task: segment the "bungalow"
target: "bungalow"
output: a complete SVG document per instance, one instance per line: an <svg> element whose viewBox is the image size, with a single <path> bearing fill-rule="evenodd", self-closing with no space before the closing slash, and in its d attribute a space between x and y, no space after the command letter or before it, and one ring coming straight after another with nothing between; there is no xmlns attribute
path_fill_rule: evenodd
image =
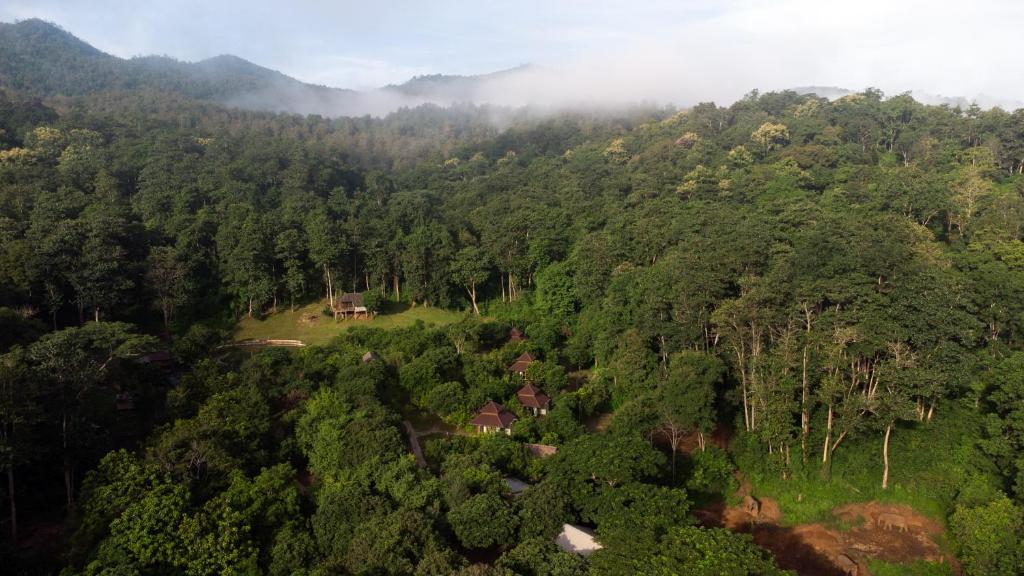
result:
<svg viewBox="0 0 1024 576"><path fill-rule="evenodd" d="M476 416L470 422L480 433L495 432L502 432L506 434L511 434L511 425L517 419L515 415L508 411L501 405L492 401L488 401L480 410Z"/></svg>
<svg viewBox="0 0 1024 576"><path fill-rule="evenodd" d="M550 398L548 397L531 383L528 383L517 392L517 398L519 402L523 407L531 412L534 416L545 415L550 405Z"/></svg>
<svg viewBox="0 0 1024 576"><path fill-rule="evenodd" d="M519 342L523 341L527 339L523 332L517 328L513 327L509 332L509 342Z"/></svg>
<svg viewBox="0 0 1024 576"><path fill-rule="evenodd" d="M521 376L525 375L527 368L536 360L529 352L525 352L519 356L513 364L509 367L509 371L513 373Z"/></svg>
<svg viewBox="0 0 1024 576"><path fill-rule="evenodd" d="M597 542L593 533L585 528L580 526L569 524L563 524L563 528L560 534L556 537L555 542L558 547L564 551L578 554L582 556L587 556L599 549L604 548L601 544Z"/></svg>
<svg viewBox="0 0 1024 576"><path fill-rule="evenodd" d="M334 311L336 316L340 316L343 318L360 318L369 318L369 313L361 293L344 293L337 299Z"/></svg>

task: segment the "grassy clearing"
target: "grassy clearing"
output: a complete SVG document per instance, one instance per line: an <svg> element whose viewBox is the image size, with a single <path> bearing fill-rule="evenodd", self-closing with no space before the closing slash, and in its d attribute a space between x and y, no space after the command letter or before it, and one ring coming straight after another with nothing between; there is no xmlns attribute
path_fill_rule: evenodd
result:
<svg viewBox="0 0 1024 576"><path fill-rule="evenodd" d="M799 457L794 450L794 470L791 479L783 480L778 470L767 465L760 453L738 446L737 462L753 483L755 495L769 496L777 500L783 512L783 524L790 525L814 522L836 522L831 512L835 507L850 503L874 501L909 505L919 512L944 523L958 489L968 474L986 469L976 444L979 423L976 414L968 408L950 406L930 424L907 425L894 432L890 460L892 465L889 490L881 490L881 437L877 434L850 441L836 452L832 473L829 478L821 478L818 465L820 454L814 453L808 466L800 471Z"/></svg>
<svg viewBox="0 0 1024 576"><path fill-rule="evenodd" d="M419 307L411 308L406 305L391 305L371 320L342 320L335 322L330 316L322 316L327 301L321 301L297 308L293 311L285 310L267 316L261 319L253 318L244 318L236 324L234 340L261 339L296 339L312 345L323 345L338 335L355 326L388 329L400 328L410 326L419 321L429 324L446 325L454 322L464 317L465 313L456 311L450 311L432 307ZM315 314L319 317L315 323L302 322L302 317L307 314Z"/></svg>
<svg viewBox="0 0 1024 576"><path fill-rule="evenodd" d="M953 568L949 564L944 562L940 563L928 562L923 560L905 564L898 564L885 562L877 560L870 560L869 565L871 573L876 576L950 576L954 574Z"/></svg>

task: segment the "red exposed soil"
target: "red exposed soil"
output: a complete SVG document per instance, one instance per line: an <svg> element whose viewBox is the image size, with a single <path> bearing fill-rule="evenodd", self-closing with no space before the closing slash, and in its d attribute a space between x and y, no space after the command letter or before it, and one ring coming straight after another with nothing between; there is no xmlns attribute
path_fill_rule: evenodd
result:
<svg viewBox="0 0 1024 576"><path fill-rule="evenodd" d="M782 514L777 502L770 498L761 498L759 511L756 516L748 512L744 506L727 507L722 503L699 510L696 515L704 525L730 528L734 531L751 534L755 543L771 551L780 567L808 576L869 575L868 560L873 559L894 563L908 563L918 560L950 563L955 574L961 573L955 559L943 553L936 541L943 533L943 527L937 522L921 515L908 506L871 502L846 505L833 510L836 521L851 528L842 530L818 523L783 527L779 523ZM750 495L750 483L742 480L738 496Z"/></svg>

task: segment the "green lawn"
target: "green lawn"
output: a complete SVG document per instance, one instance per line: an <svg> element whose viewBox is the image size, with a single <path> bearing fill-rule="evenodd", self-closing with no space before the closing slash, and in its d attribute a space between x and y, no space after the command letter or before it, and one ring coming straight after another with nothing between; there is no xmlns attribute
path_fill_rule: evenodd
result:
<svg viewBox="0 0 1024 576"><path fill-rule="evenodd" d="M951 576L954 572L953 568L947 562L930 562L921 560L907 564L897 564L884 562L876 560L872 560L869 562L871 573L876 576Z"/></svg>
<svg viewBox="0 0 1024 576"><path fill-rule="evenodd" d="M250 318L242 318L237 324L234 336L235 340L262 339L296 339L311 345L320 345L328 343L331 339L352 327L359 326L387 329L410 326L419 320L429 324L443 325L452 323L462 318L465 313L437 308L420 306L412 308L400 305L392 305L370 320L342 320L335 322L330 316L322 316L326 301L309 304L294 311L285 310L268 315L262 319ZM309 323L302 321L303 314L317 314L317 322Z"/></svg>
<svg viewBox="0 0 1024 576"><path fill-rule="evenodd" d="M783 523L787 525L834 521L831 511L837 506L856 502L875 501L908 505L925 515L944 523L958 490L968 476L986 470L983 458L977 447L981 421L971 406L950 402L933 422L928 424L906 423L894 432L890 461L891 465L890 488L881 490L881 435L876 431L848 443L836 451L831 477L826 479L820 476L817 450L806 468L802 472L797 451L793 455L794 475L784 481L777 469L769 471L762 453L747 451L736 443L738 464L753 482L755 495L770 496L778 501L784 513Z"/></svg>

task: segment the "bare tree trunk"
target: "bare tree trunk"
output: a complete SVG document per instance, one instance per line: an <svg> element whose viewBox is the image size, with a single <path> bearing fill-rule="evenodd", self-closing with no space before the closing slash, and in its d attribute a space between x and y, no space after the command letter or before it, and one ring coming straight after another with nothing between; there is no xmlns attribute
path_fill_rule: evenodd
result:
<svg viewBox="0 0 1024 576"><path fill-rule="evenodd" d="M471 301L472 307L475 314L479 316L480 312L477 303L476 291L476 287L475 282L471 282L468 290Z"/></svg>
<svg viewBox="0 0 1024 576"><path fill-rule="evenodd" d="M400 301L400 282L398 274L394 272L393 276L394 288L395 297L396 301Z"/></svg>
<svg viewBox="0 0 1024 576"><path fill-rule="evenodd" d="M744 369L741 369L741 387L743 406L745 428L747 432L752 430L752 417L749 405L747 380Z"/></svg>
<svg viewBox="0 0 1024 576"><path fill-rule="evenodd" d="M805 344L803 352L802 367L801 417L801 441L802 459L806 463L808 455L809 421L809 376L808 372L809 356L808 344Z"/></svg>
<svg viewBox="0 0 1024 576"><path fill-rule="evenodd" d="M95 309L94 307L94 321L99 324L100 318L100 310L97 306Z"/></svg>
<svg viewBox="0 0 1024 576"><path fill-rule="evenodd" d="M810 341L812 326L812 313L810 307L805 303L803 307L804 311L805 331L805 336L806 340L804 344L802 362L801 419L801 442L802 460L805 464L808 459L808 445L810 421L809 367Z"/></svg>
<svg viewBox="0 0 1024 576"><path fill-rule="evenodd" d="M328 265L324 263L324 267L327 284L328 298L329 304L332 310L334 309L334 294L331 274Z"/></svg>
<svg viewBox="0 0 1024 576"><path fill-rule="evenodd" d="M824 468L828 463L830 452L830 444L833 425L833 406L831 402L828 407L826 435L824 440L822 462Z"/></svg>
<svg viewBox="0 0 1024 576"><path fill-rule="evenodd" d="M881 488L884 490L888 488L889 472L889 442L891 434L892 424L889 424L886 429L883 446L883 456L884 464Z"/></svg>
<svg viewBox="0 0 1024 576"><path fill-rule="evenodd" d="M504 274L499 274L499 277L501 286L502 302L506 302L506 295L505 278Z"/></svg>

